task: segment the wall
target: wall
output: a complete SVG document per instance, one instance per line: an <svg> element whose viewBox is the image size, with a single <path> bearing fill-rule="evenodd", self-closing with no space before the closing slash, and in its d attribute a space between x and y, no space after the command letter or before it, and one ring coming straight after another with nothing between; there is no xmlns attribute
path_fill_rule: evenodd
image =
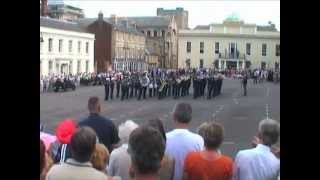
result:
<svg viewBox="0 0 320 180"><path fill-rule="evenodd" d="M62 59L66 62L71 66L69 70L72 70L72 74L77 73L77 63L80 59L81 65L81 70L83 73L86 69L86 61L89 61L88 68L88 72L94 72L94 34L69 31L54 29L52 28L40 27L40 33L41 31L44 42L40 43L40 50L41 72L42 75L49 75L49 61L52 61L53 69L52 67L53 73L60 73L56 71L56 64L60 62L56 59ZM53 52L48 52L49 38L53 38L52 51ZM59 39L63 40L62 52L59 52ZM69 40L72 40L72 52L69 52ZM81 50L78 54L78 41L82 42L81 43ZM86 51L86 42L90 43L89 44L89 50L87 55Z"/></svg>
<svg viewBox="0 0 320 180"><path fill-rule="evenodd" d="M112 51L111 53L112 47L112 25L103 21L102 22L98 21L96 21L87 27L88 31L94 33L96 38L95 43L95 62L97 65L97 72L105 72L109 69L108 68L112 66Z"/></svg>
<svg viewBox="0 0 320 180"><path fill-rule="evenodd" d="M200 59L204 59L204 67L212 67L213 60L218 58L218 55L214 54L214 48L215 42L219 42L219 49L220 53L224 53L226 48L227 50L230 42L237 43L238 49L241 53L246 53L246 43L251 43L251 55L247 57L250 59L252 63L251 68L260 67L262 61L265 61L269 66L269 67L273 66L275 62L280 62L280 56L277 57L275 54L276 52L276 44L280 44L280 37L275 39L252 38L230 37L215 37L214 35L205 37L183 35L179 37L179 55L178 53L179 61L179 68L186 67L185 61L190 58L191 62L191 67L198 67L200 63ZM261 56L262 43L267 43L267 56ZM200 54L200 42L204 41L204 54ZM191 41L191 53L187 53L187 41Z"/></svg>

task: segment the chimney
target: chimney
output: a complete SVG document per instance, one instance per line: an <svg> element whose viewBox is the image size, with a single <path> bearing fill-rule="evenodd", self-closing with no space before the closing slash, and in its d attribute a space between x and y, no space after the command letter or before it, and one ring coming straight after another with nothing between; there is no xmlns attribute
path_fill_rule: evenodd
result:
<svg viewBox="0 0 320 180"><path fill-rule="evenodd" d="M117 16L114 14L113 14L109 17L111 17L111 22L116 25L117 23Z"/></svg>
<svg viewBox="0 0 320 180"><path fill-rule="evenodd" d="M103 14L101 10L98 15L98 19L99 21L103 21Z"/></svg>
<svg viewBox="0 0 320 180"><path fill-rule="evenodd" d="M48 16L48 0L41 0L41 16L45 16L44 17Z"/></svg>

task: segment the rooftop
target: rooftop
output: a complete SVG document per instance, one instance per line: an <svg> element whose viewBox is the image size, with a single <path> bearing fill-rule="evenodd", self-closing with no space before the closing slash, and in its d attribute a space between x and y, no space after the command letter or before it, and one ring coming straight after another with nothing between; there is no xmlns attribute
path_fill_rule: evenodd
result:
<svg viewBox="0 0 320 180"><path fill-rule="evenodd" d="M59 29L63 30L72 31L88 33L85 28L81 27L79 24L79 23L63 21L46 17L40 17L40 26L45 27Z"/></svg>

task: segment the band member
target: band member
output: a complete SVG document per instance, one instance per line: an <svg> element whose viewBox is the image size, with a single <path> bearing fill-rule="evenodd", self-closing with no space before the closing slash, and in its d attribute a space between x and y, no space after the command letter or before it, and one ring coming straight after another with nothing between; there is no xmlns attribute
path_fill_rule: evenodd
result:
<svg viewBox="0 0 320 180"><path fill-rule="evenodd" d="M146 71L140 79L141 88L140 88L138 100L139 100L141 99L141 95L143 95L143 99L146 99L146 90L148 86L150 81L148 77L147 78L147 74Z"/></svg>
<svg viewBox="0 0 320 180"><path fill-rule="evenodd" d="M129 91L129 80L127 76L126 75L122 81L121 86L121 102L124 98L128 99Z"/></svg>
<svg viewBox="0 0 320 180"><path fill-rule="evenodd" d="M104 76L104 80L105 94L105 100L106 102L109 98L110 83L110 77L108 73L105 78Z"/></svg>
<svg viewBox="0 0 320 180"><path fill-rule="evenodd" d="M111 101L113 98L113 94L115 82L116 78L113 76L111 76L110 87L110 95Z"/></svg>
<svg viewBox="0 0 320 180"><path fill-rule="evenodd" d="M244 95L245 97L247 94L247 76L245 73L242 80L242 84Z"/></svg>
<svg viewBox="0 0 320 180"><path fill-rule="evenodd" d="M122 75L118 74L116 80L116 98L119 98L120 87L121 83L121 76Z"/></svg>

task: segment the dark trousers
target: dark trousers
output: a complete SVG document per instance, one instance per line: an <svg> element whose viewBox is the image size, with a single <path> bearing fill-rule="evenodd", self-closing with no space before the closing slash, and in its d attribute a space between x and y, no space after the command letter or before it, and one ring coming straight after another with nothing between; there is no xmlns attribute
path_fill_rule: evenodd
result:
<svg viewBox="0 0 320 180"><path fill-rule="evenodd" d="M213 85L211 84L209 85L208 83L208 94L207 98L210 99L211 99L213 90Z"/></svg>
<svg viewBox="0 0 320 180"><path fill-rule="evenodd" d="M176 88L174 98L179 98L181 89L180 85L176 86Z"/></svg>
<svg viewBox="0 0 320 180"><path fill-rule="evenodd" d="M170 85L168 85L168 96L171 96L172 86Z"/></svg>
<svg viewBox="0 0 320 180"><path fill-rule="evenodd" d="M137 97L139 89L139 86L135 86L134 89L134 96Z"/></svg>
<svg viewBox="0 0 320 180"><path fill-rule="evenodd" d="M124 98L128 99L129 92L129 88L128 87L124 87L122 88L121 89L121 100L125 99Z"/></svg>
<svg viewBox="0 0 320 180"><path fill-rule="evenodd" d="M143 95L143 99L146 99L146 91L147 87L142 87L139 89L139 93L138 100L140 100L142 95Z"/></svg>
<svg viewBox="0 0 320 180"><path fill-rule="evenodd" d="M113 99L113 94L114 88L114 84L111 84L110 87L110 98Z"/></svg>
<svg viewBox="0 0 320 180"><path fill-rule="evenodd" d="M149 97L151 98L152 97L153 89L154 88L149 88Z"/></svg>
<svg viewBox="0 0 320 180"><path fill-rule="evenodd" d="M116 87L116 98L119 98L120 88L120 84L117 84Z"/></svg>
<svg viewBox="0 0 320 180"><path fill-rule="evenodd" d="M133 96L134 90L134 86L130 86L130 95L129 95L131 99Z"/></svg>
<svg viewBox="0 0 320 180"><path fill-rule="evenodd" d="M105 100L108 100L109 96L109 93L110 85L104 85L105 89Z"/></svg>
<svg viewBox="0 0 320 180"><path fill-rule="evenodd" d="M244 96L248 95L247 94L247 84L243 84Z"/></svg>

